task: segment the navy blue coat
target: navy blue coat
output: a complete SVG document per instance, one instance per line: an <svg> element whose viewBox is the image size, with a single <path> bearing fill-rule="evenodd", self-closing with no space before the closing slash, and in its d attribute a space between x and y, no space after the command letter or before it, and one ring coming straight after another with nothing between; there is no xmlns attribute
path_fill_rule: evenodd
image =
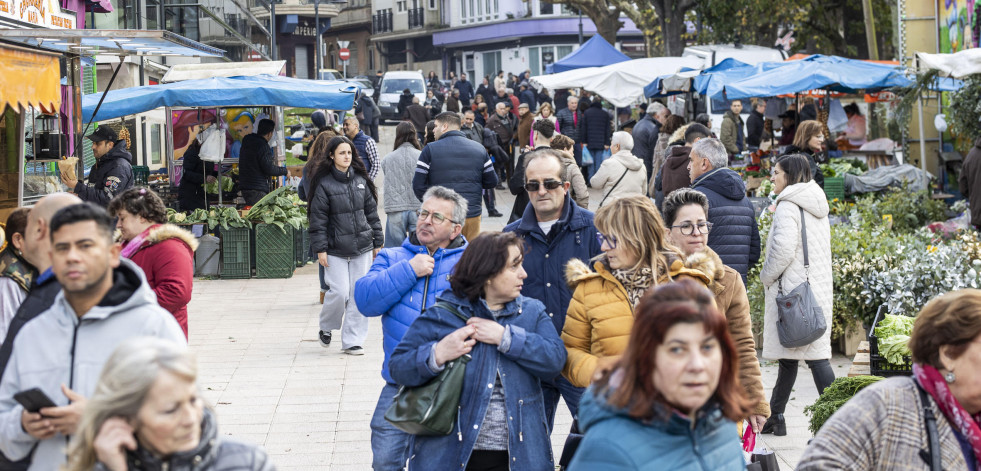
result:
<svg viewBox="0 0 981 471"><path fill-rule="evenodd" d="M531 111L534 112L537 108L537 102L535 94L530 88L518 93L520 103L524 103L528 104Z"/></svg>
<svg viewBox="0 0 981 471"><path fill-rule="evenodd" d="M468 138L460 130L453 130L445 133L436 141L425 146L420 154L413 180L413 190L420 202L428 188L438 185L452 189L467 199L468 203L467 219L480 216L482 212L482 189L493 189L498 183L498 178L486 149L480 144Z"/></svg>
<svg viewBox="0 0 981 471"><path fill-rule="evenodd" d="M759 262L761 248L759 233L753 205L746 196L746 190L744 182L736 172L728 168L718 168L698 177L693 184L693 188L705 194L709 201L708 221L714 224L708 238L708 246L717 253L724 264L731 267L740 273L746 284L748 270Z"/></svg>
<svg viewBox="0 0 981 471"><path fill-rule="evenodd" d="M557 332L562 332L572 292L565 279L565 268L568 261L577 258L588 264L591 258L601 253L600 246L597 240L593 213L574 204L567 193L562 214L559 220L552 228L550 238L542 232L532 206L528 204L521 218L505 227L504 231L513 232L524 239L527 251L524 257L523 266L528 275L522 289L522 296L537 299L545 304L547 314L552 320Z"/></svg>
<svg viewBox="0 0 981 471"><path fill-rule="evenodd" d="M474 96L474 89L472 84L469 81L461 80L455 83L454 88L459 90L460 94L459 98L462 104L469 105Z"/></svg>
<svg viewBox="0 0 981 471"><path fill-rule="evenodd" d="M456 427L451 434L444 436L412 436L409 470L431 470L464 469L469 460L489 405L498 371L502 378L508 422L508 448L510 469L516 471L536 470L554 471L554 462L540 381L558 376L566 360L565 347L539 301L521 296L504 306L504 313L497 321L511 329L511 344L508 353L499 352L497 346L478 342L471 351L472 360L467 364ZM435 343L466 324L463 320L439 307L431 307L415 320L391 356L389 368L396 383L412 387L422 385L436 376L429 368L428 359ZM471 302L447 289L437 300L454 305L464 316L494 319L482 299Z"/></svg>
<svg viewBox="0 0 981 471"><path fill-rule="evenodd" d="M600 101L596 100L585 112L580 123L581 142L589 149L602 149L606 146L610 146L612 133L611 128L611 116L603 109Z"/></svg>

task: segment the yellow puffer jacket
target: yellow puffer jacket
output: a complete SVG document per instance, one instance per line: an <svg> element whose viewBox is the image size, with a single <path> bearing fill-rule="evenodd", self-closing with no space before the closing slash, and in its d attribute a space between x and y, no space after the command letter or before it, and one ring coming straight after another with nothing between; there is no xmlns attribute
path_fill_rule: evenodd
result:
<svg viewBox="0 0 981 471"><path fill-rule="evenodd" d="M580 259L573 259L566 265L566 280L574 291L561 337L569 354L562 374L576 387L589 387L597 367L606 367L616 361L625 349L628 342L633 323L633 311L626 290L601 261L595 262L592 270ZM707 286L711 281L715 269L711 261L693 269L674 254L668 252L669 273L658 280L659 285L684 276L697 279Z"/></svg>

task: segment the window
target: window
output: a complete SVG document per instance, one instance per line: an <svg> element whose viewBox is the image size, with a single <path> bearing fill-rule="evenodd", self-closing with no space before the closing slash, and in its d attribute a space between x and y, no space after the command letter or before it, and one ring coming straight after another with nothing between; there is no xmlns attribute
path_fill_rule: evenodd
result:
<svg viewBox="0 0 981 471"><path fill-rule="evenodd" d="M483 75L489 75L492 77L496 76L497 70L502 70L501 63L501 51L495 51L493 52L486 52L482 53Z"/></svg>
<svg viewBox="0 0 981 471"><path fill-rule="evenodd" d="M407 5L406 0L401 0L397 1L397 12L401 13L406 11L406 7Z"/></svg>
<svg viewBox="0 0 981 471"><path fill-rule="evenodd" d="M476 6L477 19L480 20L484 10L483 4L484 6L484 0L477 0L477 8Z"/></svg>
<svg viewBox="0 0 981 471"><path fill-rule="evenodd" d="M150 147L149 151L151 156L150 163L152 165L158 165L162 163L161 154L162 154L161 143L161 124L150 124L150 130L149 143Z"/></svg>
<svg viewBox="0 0 981 471"><path fill-rule="evenodd" d="M555 4L549 3L544 0L539 0L539 15L554 15L554 10Z"/></svg>
<svg viewBox="0 0 981 471"><path fill-rule="evenodd" d="M467 0L460 0L461 7L460 14L461 21L465 23L466 22L467 14L466 6L467 4Z"/></svg>
<svg viewBox="0 0 981 471"><path fill-rule="evenodd" d="M469 0L469 10L471 18L471 22L477 20L479 16L479 10L475 10L474 0Z"/></svg>
<svg viewBox="0 0 981 471"><path fill-rule="evenodd" d="M155 30L159 29L159 24L160 0L147 0L146 5L146 28L150 30Z"/></svg>
<svg viewBox="0 0 981 471"><path fill-rule="evenodd" d="M573 46L569 45L564 46L557 46L556 60L560 60L565 57L573 51Z"/></svg>
<svg viewBox="0 0 981 471"><path fill-rule="evenodd" d="M528 48L529 60L529 68L532 72L532 75L540 75L541 69L540 52L540 48L536 47Z"/></svg>
<svg viewBox="0 0 981 471"><path fill-rule="evenodd" d="M437 0L428 0L428 8L431 10L436 10L437 8Z"/></svg>
<svg viewBox="0 0 981 471"><path fill-rule="evenodd" d="M367 51L368 63L368 70L367 72L370 76L372 71L376 70L375 66L374 47L368 47Z"/></svg>

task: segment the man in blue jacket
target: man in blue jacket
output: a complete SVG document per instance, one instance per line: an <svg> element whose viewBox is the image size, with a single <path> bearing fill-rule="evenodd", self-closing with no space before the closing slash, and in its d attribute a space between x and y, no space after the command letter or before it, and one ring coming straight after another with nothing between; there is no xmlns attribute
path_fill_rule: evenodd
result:
<svg viewBox="0 0 981 471"><path fill-rule="evenodd" d="M437 295L449 287L449 276L467 246L467 241L461 234L468 204L467 200L453 190L438 185L428 189L423 198L415 233L404 240L401 247L383 249L375 259L368 274L355 283L355 298L359 311L368 317L381 316L383 327L383 345L385 357L381 373L386 382L381 392L371 423L371 442L373 457L373 470L395 470L403 467L408 458L407 454L411 436L388 423L383 417L399 388L389 373L388 362L390 356L414 320L429 306L434 305Z"/></svg>
<svg viewBox="0 0 981 471"><path fill-rule="evenodd" d="M546 312L552 320L557 331L561 335L572 293L565 280L565 266L570 259L577 258L587 263L591 258L602 253L597 239L593 213L576 205L569 196L570 183L562 178L563 168L560 154L554 150L545 148L530 152L525 157L524 182L530 201L521 218L505 227L505 231L514 232L525 240L527 251L524 256L523 267L528 274L522 289L522 295L540 300L546 306ZM575 417L583 388L575 388L561 375L553 380L542 384L546 417L551 432L559 397L563 397L571 413Z"/></svg>
<svg viewBox="0 0 981 471"><path fill-rule="evenodd" d="M703 138L694 143L690 152L689 173L693 188L705 194L709 201L708 222L713 225L708 237L708 244L719 256L724 264L731 267L741 274L744 284L747 283L747 272L759 261L761 249L760 239L755 210L752 203L746 196L745 185L739 174L728 168L728 153L722 142L714 138Z"/></svg>
<svg viewBox="0 0 981 471"><path fill-rule="evenodd" d="M475 92L472 84L467 81L467 74L461 74L460 80L454 84L453 88L459 91L459 98L460 102L463 107L469 108Z"/></svg>
<svg viewBox="0 0 981 471"><path fill-rule="evenodd" d="M482 209L482 189L494 189L498 182L498 178L486 149L480 144L469 139L460 130L462 122L458 113L444 112L436 116L434 134L437 140L425 146L420 154L413 180L413 189L416 197L421 199L430 187L440 185L454 190L467 200L468 208L462 234L470 241L479 234Z"/></svg>

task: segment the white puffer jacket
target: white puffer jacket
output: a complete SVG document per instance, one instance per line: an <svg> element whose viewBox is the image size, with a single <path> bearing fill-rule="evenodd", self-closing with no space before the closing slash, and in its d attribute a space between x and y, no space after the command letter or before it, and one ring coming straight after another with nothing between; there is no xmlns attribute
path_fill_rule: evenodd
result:
<svg viewBox="0 0 981 471"><path fill-rule="evenodd" d="M765 259L760 275L761 281L766 289L762 358L773 360L780 359L815 360L831 358L830 336L832 317L833 291L832 264L830 242L829 206L824 191L813 181L787 186L777 199L773 223L767 240ZM785 348L780 343L776 324L778 315L775 299L778 295L777 279L782 275L783 291L787 293L805 281L804 255L801 234L801 213L798 207L804 210L809 261L808 280L827 321L828 329L822 337L809 345L797 348Z"/></svg>
<svg viewBox="0 0 981 471"><path fill-rule="evenodd" d="M604 196L610 194L602 204L608 204L618 198L632 196L645 195L647 181L646 168L642 160L636 157L629 151L622 150L602 162L601 166L590 180L591 187L601 189Z"/></svg>

